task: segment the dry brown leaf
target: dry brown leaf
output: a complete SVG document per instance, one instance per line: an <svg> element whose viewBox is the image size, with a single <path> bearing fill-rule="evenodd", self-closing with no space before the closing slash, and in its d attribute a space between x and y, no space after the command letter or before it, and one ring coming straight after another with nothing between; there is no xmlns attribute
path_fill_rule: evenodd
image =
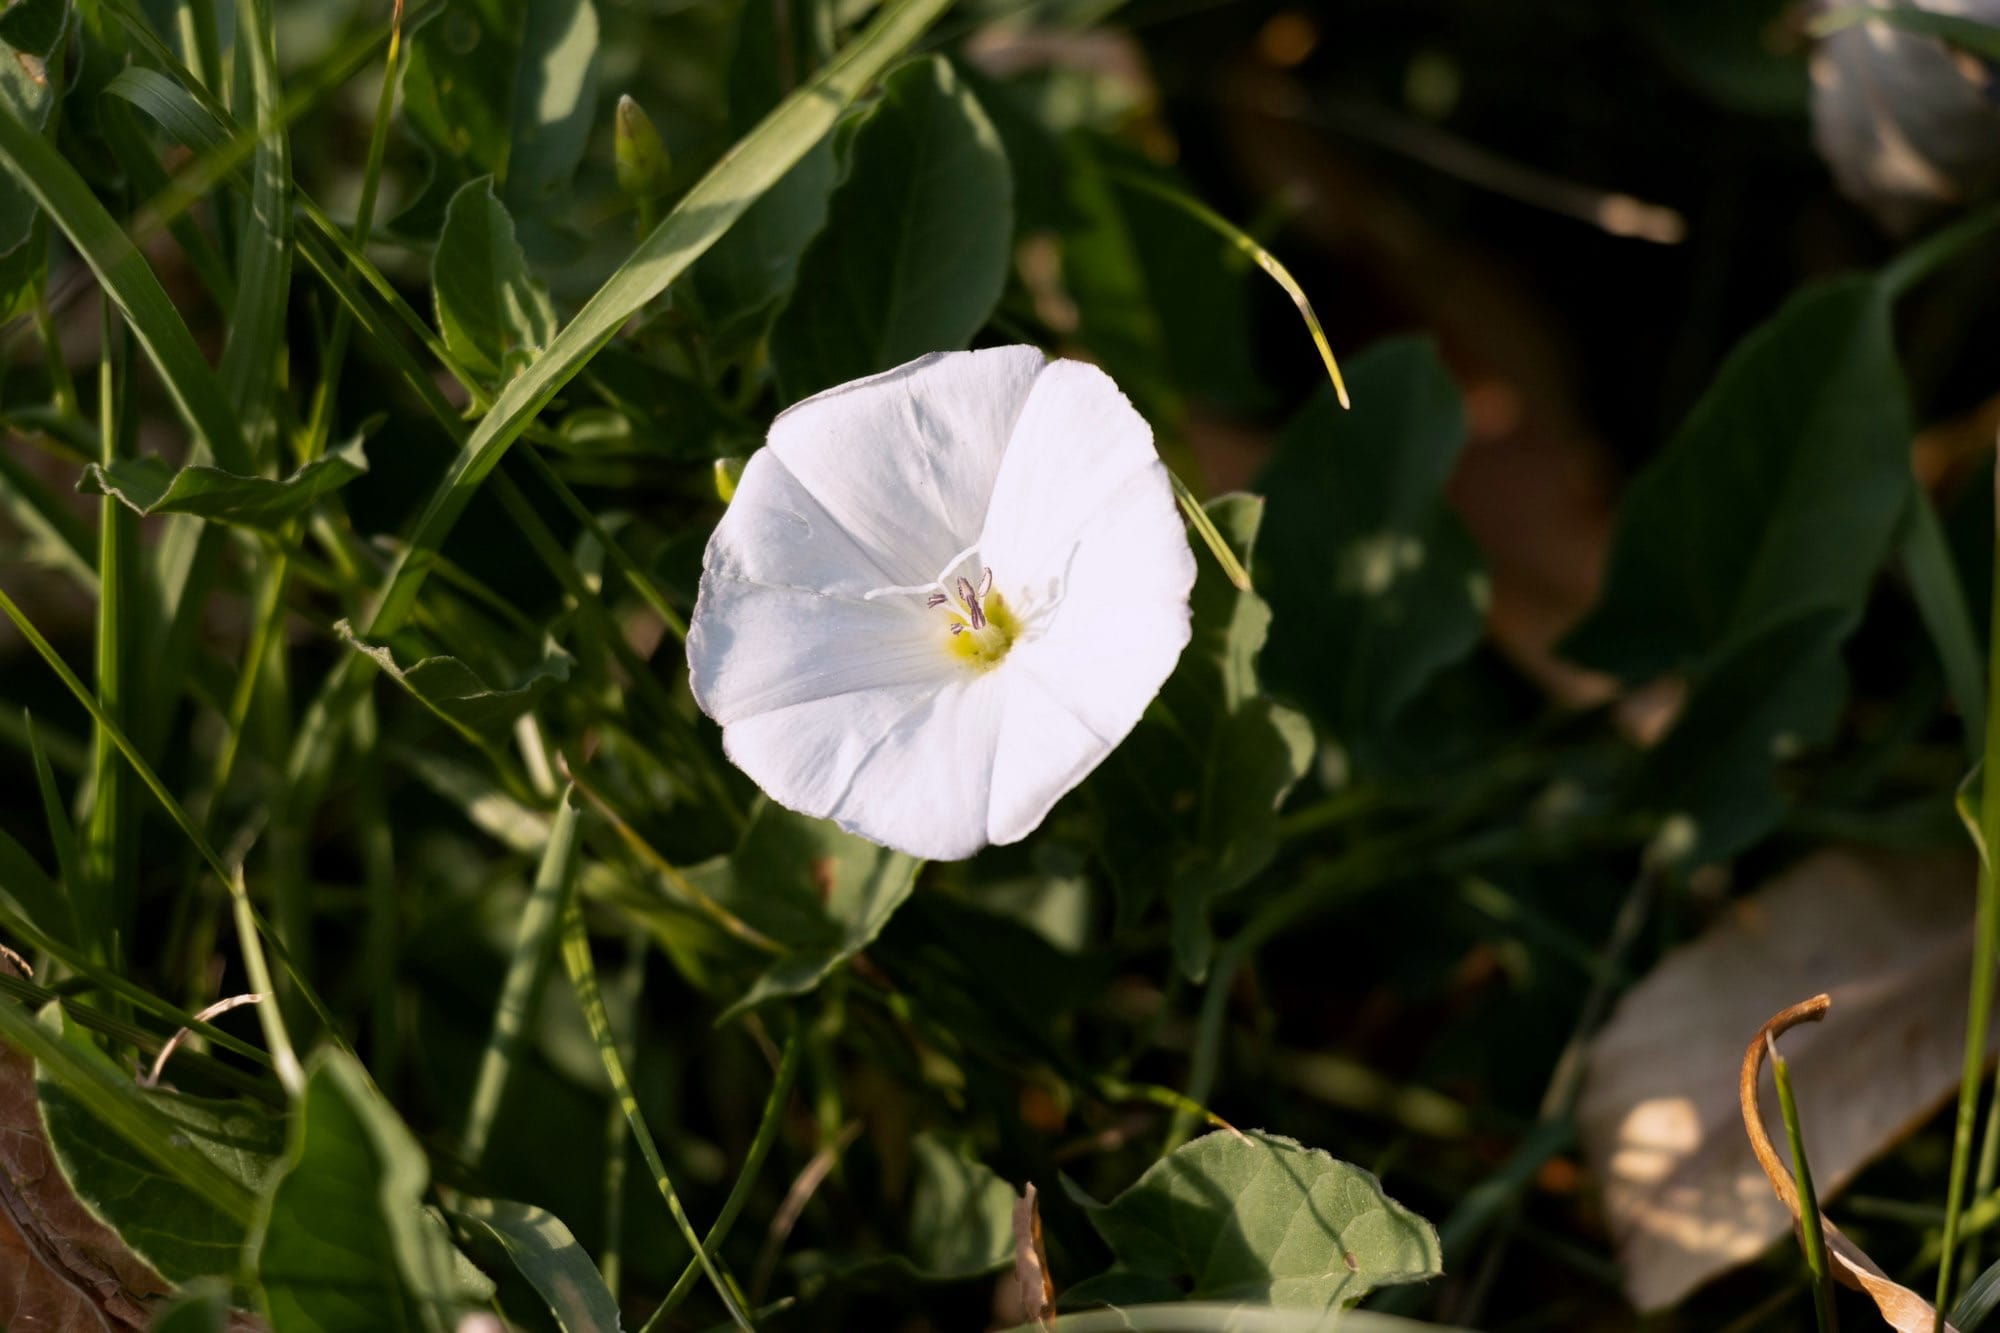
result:
<svg viewBox="0 0 2000 1333"><path fill-rule="evenodd" d="M1739 1079L1739 1104L1746 1132L1756 1160L1797 1228L1801 1223L1803 1208L1789 1167L1778 1155L1770 1139L1759 1097L1760 1071L1776 1037L1800 1024L1821 1021L1832 1004L1829 995L1821 994L1786 1009L1769 1019L1751 1040L1743 1058ZM1830 1220L1819 1214L1833 1278L1872 1297L1886 1322L1900 1333L1959 1333L1950 1323L1939 1324L1935 1306L1892 1279Z"/></svg>
<svg viewBox="0 0 2000 1333"><path fill-rule="evenodd" d="M1038 1193L1033 1183L1028 1183L1013 1208L1012 1225L1015 1249L1014 1278L1018 1296L1025 1318L1034 1322L1038 1328L1045 1328L1055 1309L1055 1292L1047 1264L1038 1209Z"/></svg>
<svg viewBox="0 0 2000 1333"><path fill-rule="evenodd" d="M1632 1303L1643 1312L1668 1308L1704 1281L1759 1254L1790 1229L1790 1216L1768 1185L1741 1130L1736 1089L1730 1085L1745 1035L1798 995L1829 991L1841 1008L1832 1022L1794 1034L1787 1049L1822 1199L1831 1197L1862 1167L1956 1092L1963 1055L1966 986L1970 968L1973 867L1969 858L1896 856L1835 849L1814 854L1739 903L1702 937L1672 952L1629 993L1593 1044L1578 1118L1587 1162L1599 1183Z"/></svg>
<svg viewBox="0 0 2000 1333"><path fill-rule="evenodd" d="M42 1130L31 1059L0 1041L0 1328L66 1330L142 1329L148 1326L151 1306L169 1293L169 1285L138 1257L73 1194L58 1167Z"/></svg>

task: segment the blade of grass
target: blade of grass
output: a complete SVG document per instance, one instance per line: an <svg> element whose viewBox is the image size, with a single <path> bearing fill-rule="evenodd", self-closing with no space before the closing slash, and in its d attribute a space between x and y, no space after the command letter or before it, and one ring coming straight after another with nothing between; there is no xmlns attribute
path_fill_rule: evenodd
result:
<svg viewBox="0 0 2000 1333"><path fill-rule="evenodd" d="M1801 1206L1800 1236L1812 1282L1816 1322L1820 1333L1835 1333L1837 1323L1832 1302L1831 1278L1823 1223L1805 1149L1802 1126L1786 1061L1778 1052L1774 1041L1766 1034L1767 1058L1772 1068L1792 1158L1792 1171Z"/></svg>
<svg viewBox="0 0 2000 1333"><path fill-rule="evenodd" d="M1168 473L1176 499L1192 527L1216 559L1224 574L1235 587L1244 592L1252 591L1252 583L1248 572L1215 525L1199 500L1179 475L1170 469Z"/></svg>
<svg viewBox="0 0 2000 1333"><path fill-rule="evenodd" d="M1996 960L2000 960L2000 894L1996 894L1995 872L1986 849L2000 847L2000 783L1991 777L2000 773L2000 540L1995 540L1993 610L1987 656L1986 730L1982 766L1989 778L1981 784L1978 813L1981 859L1976 895L1974 954L1969 987L1967 1036L1953 1137L1953 1148L1934 1302L1940 1329L1950 1302L1956 1253L1968 1179L1973 1163L1973 1143L1993 997ZM2000 491L1996 491L1996 512L2000 512Z"/></svg>
<svg viewBox="0 0 2000 1333"><path fill-rule="evenodd" d="M156 369L172 401L197 438L203 452L229 470L250 472L248 452L235 416L213 373L158 279L120 225L100 203L75 168L50 144L23 122L12 109L0 105L0 163L63 232L125 318Z"/></svg>
<svg viewBox="0 0 2000 1333"><path fill-rule="evenodd" d="M48 758L42 747L31 715L24 710L24 725L46 824L58 866L58 876L70 900L72 914L76 914L75 898L84 879L78 842L65 805L57 788Z"/></svg>
<svg viewBox="0 0 2000 1333"><path fill-rule="evenodd" d="M100 726L232 896L238 927L239 943L252 988L261 993L272 993L271 975L262 949L262 937L239 871L231 873L185 810L102 706L4 590L0 590L0 608ZM273 1063L289 1094L296 1096L304 1089L303 1075L276 1004L257 1005ZM337 1032L330 1015L304 980L293 973L293 979L330 1032Z"/></svg>
<svg viewBox="0 0 2000 1333"><path fill-rule="evenodd" d="M605 1118L604 1207L604 1240L599 1253L599 1270L606 1287L615 1301L620 1289L623 1265L623 1233L628 1150L630 1130L620 1106L607 1105ZM616 1020L622 1018L627 1036L622 1044L622 1055L629 1060L636 1057L640 997L643 990L648 944L643 931L635 930L628 935L626 961L607 1000L607 1011Z"/></svg>
<svg viewBox="0 0 2000 1333"><path fill-rule="evenodd" d="M373 223L389 128L404 67L402 34L403 0L395 0L384 72L366 157L352 240L357 256L365 255ZM333 398L339 381L354 317L353 310L343 304L336 312L308 419L304 462L319 455L330 436ZM349 277L355 269L350 262Z"/></svg>
<svg viewBox="0 0 2000 1333"><path fill-rule="evenodd" d="M1302 288L1286 267L1261 244L1216 212L1179 189L1136 172L1114 170L1109 174L1117 183L1147 192L1173 205L1223 237L1230 245L1253 261L1279 284L1296 306L1321 357L1342 407L1350 406L1349 395L1336 359L1319 320Z"/></svg>
<svg viewBox="0 0 2000 1333"><path fill-rule="evenodd" d="M562 915L572 897L579 845L576 834L579 812L573 785L562 793L544 853L529 896L517 923L514 945L471 1097L461 1153L468 1166L477 1167L483 1158L492 1126L519 1052L522 1034L538 1006Z"/></svg>
<svg viewBox="0 0 2000 1333"><path fill-rule="evenodd" d="M43 931L35 922L20 916L0 902L0 929L33 949L48 953L98 990L130 1003L135 1010L151 1014L176 1027L189 1027L212 1042L262 1066L270 1067L269 1054L206 1022L194 1019L191 1014L119 975L95 967L70 946Z"/></svg>
<svg viewBox="0 0 2000 1333"><path fill-rule="evenodd" d="M1919 612L1938 653L1949 691L1961 714L1970 761L1977 763L1986 729L1985 668L1975 626L1937 512L1923 489L1915 488L1899 545L1899 557Z"/></svg>
<svg viewBox="0 0 2000 1333"><path fill-rule="evenodd" d="M120 908L121 886L120 846L125 824L124 766L102 723L92 731L91 804L85 825L81 877L72 891L72 904L94 961L119 968L125 914ZM136 539L136 516L113 497L100 500L98 569L100 573L94 663L97 697L114 725L123 725L127 714L126 667L129 611ZM98 386L101 463L110 468L122 454L124 377L118 347L122 336L109 302L105 301L100 315L101 350Z"/></svg>
<svg viewBox="0 0 2000 1333"><path fill-rule="evenodd" d="M279 104L276 41L266 0L237 0L235 45L249 74L247 90L256 128L252 166L252 191L248 222L242 233L236 267L237 299L230 310L229 329L218 374L240 422L261 436L258 424L266 416L277 367L284 354L285 315L289 292L292 218L291 199L292 184L288 132Z"/></svg>
<svg viewBox="0 0 2000 1333"><path fill-rule="evenodd" d="M703 1241L703 1254L718 1252L741 1210L777 1136L796 1079L804 1043L800 1035L800 1024L794 1020L788 1033L776 1073L749 1151L720 1213ZM654 1333L688 1294L701 1270L698 1260L691 1260L664 1300L641 1328L641 1333Z"/></svg>
<svg viewBox="0 0 2000 1333"><path fill-rule="evenodd" d="M0 450L0 511L37 546L48 564L70 576L81 592L94 599L98 593L98 578L88 532L73 510L33 473L10 454Z"/></svg>
<svg viewBox="0 0 2000 1333"><path fill-rule="evenodd" d="M637 1145L684 1239L690 1246L732 1320L741 1329L752 1327L688 1218L647 1126L625 1070L602 998L579 905L572 897L565 906L562 927L562 952L566 969L598 1049L614 1094L624 1112Z"/></svg>

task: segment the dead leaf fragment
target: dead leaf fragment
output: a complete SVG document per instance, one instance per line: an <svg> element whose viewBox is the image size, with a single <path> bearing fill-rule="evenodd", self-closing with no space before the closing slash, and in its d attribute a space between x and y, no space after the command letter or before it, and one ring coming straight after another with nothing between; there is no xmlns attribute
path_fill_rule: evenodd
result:
<svg viewBox="0 0 2000 1333"><path fill-rule="evenodd" d="M1048 1270L1038 1209L1038 1193L1033 1183L1027 1183L1012 1212L1012 1227L1015 1247L1014 1280L1024 1316L1039 1328L1047 1328L1047 1321L1055 1312L1055 1290Z"/></svg>
<svg viewBox="0 0 2000 1333"><path fill-rule="evenodd" d="M1700 938L1674 951L1627 995L1592 1047L1578 1116L1587 1164L1599 1185L1631 1302L1642 1312L1668 1308L1707 1280L1758 1255L1790 1230L1791 1216L1771 1191L1742 1132L1738 1100L1730 1076L1741 1060L1744 1035L1799 995L1827 991L1841 1008L1833 1021L1792 1034L1786 1051L1812 1146L1814 1175L1823 1202L1956 1091L1963 1057L1966 985L1970 970L1973 865L1969 858L1900 856L1831 849L1813 854L1742 901Z"/></svg>
<svg viewBox="0 0 2000 1333"><path fill-rule="evenodd" d="M31 1059L0 1042L0 1328L80 1330L142 1329L148 1326L150 1306L169 1292L169 1285L137 1256L72 1193L57 1164L41 1127Z"/></svg>
<svg viewBox="0 0 2000 1333"><path fill-rule="evenodd" d="M1821 994L1786 1009L1769 1019L1751 1040L1743 1058L1739 1081L1739 1106L1751 1147L1775 1194L1791 1214L1795 1226L1802 1225L1802 1205L1790 1170L1776 1153L1769 1136L1759 1098L1759 1080L1765 1057L1775 1038L1798 1024L1821 1021L1831 1006L1830 996ZM1893 1280L1822 1213L1820 1218L1833 1278L1865 1293L1873 1299L1886 1322L1901 1333L1959 1333L1950 1323L1939 1323L1935 1306Z"/></svg>

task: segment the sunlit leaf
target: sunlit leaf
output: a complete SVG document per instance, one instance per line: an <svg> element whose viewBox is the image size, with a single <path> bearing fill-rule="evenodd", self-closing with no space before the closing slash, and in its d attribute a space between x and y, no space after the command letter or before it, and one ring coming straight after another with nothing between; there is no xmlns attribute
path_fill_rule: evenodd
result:
<svg viewBox="0 0 2000 1333"><path fill-rule="evenodd" d="M491 1294L491 1286L468 1288L469 1271L450 1244L441 1221L422 1207L429 1171L421 1148L351 1056L327 1049L313 1059L304 1097L294 1110L290 1143L282 1166L266 1192L247 1251L274 1333L335 1328L432 1329L452 1327L451 1311Z"/></svg>
<svg viewBox="0 0 2000 1333"><path fill-rule="evenodd" d="M554 338L557 322L547 292L529 271L508 210L495 193L490 177L465 184L452 198L432 264L433 291L439 327L452 354L474 372L491 380L507 377L539 353Z"/></svg>
<svg viewBox="0 0 2000 1333"><path fill-rule="evenodd" d="M77 488L84 493L112 495L140 514L185 514L258 529L274 530L366 472L368 465L359 437L304 465L285 479L238 475L212 466L175 467L156 456L120 459L107 466L92 464L86 468Z"/></svg>
<svg viewBox="0 0 2000 1333"><path fill-rule="evenodd" d="M1386 1196L1374 1175L1284 1137L1258 1132L1216 1131L1194 1141L1154 1165L1130 1189L1088 1215L1118 1260L1111 1272L1068 1289L1064 1304L1100 1304L1172 1299L1221 1300L1330 1312L1349 1307L1378 1287L1427 1279L1440 1273L1441 1260L1436 1233L1427 1222Z"/></svg>
<svg viewBox="0 0 2000 1333"><path fill-rule="evenodd" d="M926 353L964 347L989 316L1006 280L1011 232L1011 176L992 123L944 59L934 57L906 64L884 79L882 97L853 136L849 173L833 196L825 225L800 262L795 297L780 314L772 339L772 357L783 390L790 399L895 366Z"/></svg>

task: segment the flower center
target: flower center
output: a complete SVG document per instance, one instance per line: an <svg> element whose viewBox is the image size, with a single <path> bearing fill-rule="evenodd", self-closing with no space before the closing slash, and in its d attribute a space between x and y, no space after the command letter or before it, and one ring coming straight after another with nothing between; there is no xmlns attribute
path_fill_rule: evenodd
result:
<svg viewBox="0 0 2000 1333"><path fill-rule="evenodd" d="M978 587L962 576L955 581L955 597L940 591L931 593L926 604L929 609L945 609L948 617L948 650L975 670L988 670L1005 656L1019 632L1019 622L1000 594L992 591L992 570L985 567Z"/></svg>
<svg viewBox="0 0 2000 1333"><path fill-rule="evenodd" d="M953 556L930 584L877 588L863 594L865 601L893 595L926 594L926 609L944 610L947 652L977 671L988 670L1004 657L1021 631L1020 620L1000 595L992 590L993 570L982 566L979 584L952 573L977 551L974 546Z"/></svg>

